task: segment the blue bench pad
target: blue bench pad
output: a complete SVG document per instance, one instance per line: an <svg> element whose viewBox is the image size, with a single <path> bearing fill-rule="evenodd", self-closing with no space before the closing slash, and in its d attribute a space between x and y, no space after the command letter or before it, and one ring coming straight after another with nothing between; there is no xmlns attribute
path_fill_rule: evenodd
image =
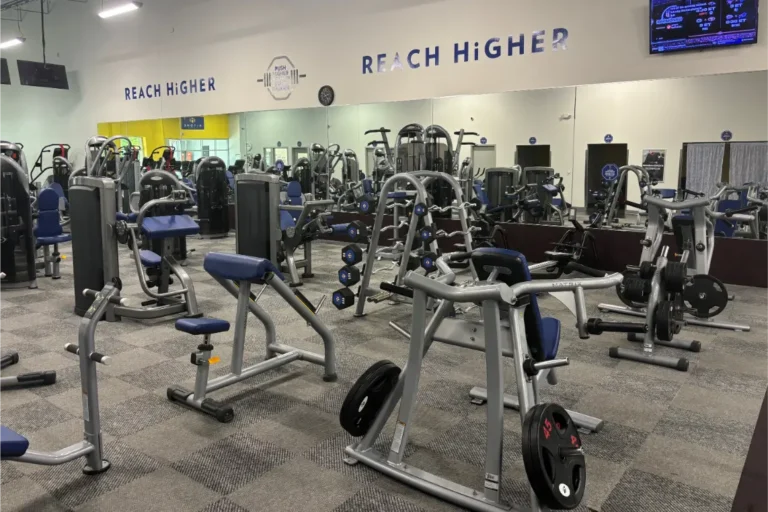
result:
<svg viewBox="0 0 768 512"><path fill-rule="evenodd" d="M120 220L132 223L135 223L138 217L138 213L133 213L126 214L121 212L117 212L116 215L116 220Z"/></svg>
<svg viewBox="0 0 768 512"><path fill-rule="evenodd" d="M37 246L53 245L56 244L68 242L72 240L72 235L67 233L55 236L45 236L36 238L36 242Z"/></svg>
<svg viewBox="0 0 768 512"><path fill-rule="evenodd" d="M268 259L237 254L219 253L209 253L205 256L204 263L204 269L210 274L215 277L237 281L248 281L260 284L263 284L264 279L268 273L273 273L282 280L283 276L278 268Z"/></svg>
<svg viewBox="0 0 768 512"><path fill-rule="evenodd" d="M199 226L190 216L182 214L182 215L144 217L141 228L143 233L150 239L161 239L178 237L199 234Z"/></svg>
<svg viewBox="0 0 768 512"><path fill-rule="evenodd" d="M213 318L183 318L177 320L175 324L176 329L193 335L212 334L229 331L230 326L229 322L225 320Z"/></svg>
<svg viewBox="0 0 768 512"><path fill-rule="evenodd" d="M29 441L18 433L4 426L0 426L0 458L4 459L7 457L17 457L23 455L27 450L29 446Z"/></svg>
<svg viewBox="0 0 768 512"><path fill-rule="evenodd" d="M545 353L544 355L546 360L555 359L559 347L560 335L560 329L561 325L559 320L551 317L543 317L541 320L541 334L542 344Z"/></svg>
<svg viewBox="0 0 768 512"><path fill-rule="evenodd" d="M154 252L149 250L140 250L139 253L141 262L144 267L156 267L161 265L162 261L161 256Z"/></svg>

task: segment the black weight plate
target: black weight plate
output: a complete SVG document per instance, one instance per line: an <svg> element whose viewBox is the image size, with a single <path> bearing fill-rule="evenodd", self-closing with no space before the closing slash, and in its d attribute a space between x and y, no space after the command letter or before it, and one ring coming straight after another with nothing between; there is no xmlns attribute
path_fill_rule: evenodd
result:
<svg viewBox="0 0 768 512"><path fill-rule="evenodd" d="M390 361L382 360L369 367L358 379L348 393L342 405L339 418L342 427L353 436L358 437L366 434L381 407L394 387L401 371L399 367Z"/></svg>
<svg viewBox="0 0 768 512"><path fill-rule="evenodd" d="M668 301L660 301L656 308L655 317L656 337L662 341L672 341L675 331L676 323L671 309L673 305Z"/></svg>
<svg viewBox="0 0 768 512"><path fill-rule="evenodd" d="M668 262L664 269L664 285L667 292L674 293L682 293L685 287L687 275L687 265L682 262Z"/></svg>
<svg viewBox="0 0 768 512"><path fill-rule="evenodd" d="M526 415L523 426L522 448L525 468L532 488L542 505L551 509L568 510L576 508L582 500L586 486L586 469L584 456L581 450L581 440L576 426L567 411L557 404L539 404L530 410Z"/></svg>
<svg viewBox="0 0 768 512"><path fill-rule="evenodd" d="M623 281L616 286L617 293L621 301L629 307L637 309L645 307L648 299L650 281L640 278L638 272L634 271L625 271Z"/></svg>
<svg viewBox="0 0 768 512"><path fill-rule="evenodd" d="M648 279L652 278L655 272L655 268L653 262L645 261L640 264L639 277L644 279Z"/></svg>
<svg viewBox="0 0 768 512"><path fill-rule="evenodd" d="M728 303L728 294L724 284L718 279L712 276L705 274L699 274L692 277L692 279L687 283L683 292L683 297L685 305L694 316L698 318L711 318L716 316L722 312L726 307Z"/></svg>

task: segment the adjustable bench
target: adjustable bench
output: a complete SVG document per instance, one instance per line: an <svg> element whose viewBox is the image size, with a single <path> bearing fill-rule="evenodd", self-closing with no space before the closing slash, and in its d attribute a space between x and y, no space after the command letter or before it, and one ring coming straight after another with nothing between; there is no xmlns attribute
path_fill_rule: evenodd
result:
<svg viewBox="0 0 768 512"><path fill-rule="evenodd" d="M40 192L37 203L38 207L38 219L34 232L37 248L43 247L45 276L60 279L60 264L61 258L58 249L58 244L71 241L72 237L70 233L64 233L61 223L59 208L59 194L53 188L46 188ZM53 246L53 254L50 253L50 246Z"/></svg>

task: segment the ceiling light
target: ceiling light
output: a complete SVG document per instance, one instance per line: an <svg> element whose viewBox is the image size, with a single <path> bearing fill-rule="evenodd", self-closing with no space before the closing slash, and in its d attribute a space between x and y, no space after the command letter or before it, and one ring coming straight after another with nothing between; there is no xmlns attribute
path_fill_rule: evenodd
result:
<svg viewBox="0 0 768 512"><path fill-rule="evenodd" d="M131 2L126 4L113 8L99 12L99 17L104 18L108 18L127 13L133 11L138 10L142 6L142 2Z"/></svg>
<svg viewBox="0 0 768 512"><path fill-rule="evenodd" d="M22 44L25 40L25 38L15 38L10 40L0 43L0 49L5 49Z"/></svg>

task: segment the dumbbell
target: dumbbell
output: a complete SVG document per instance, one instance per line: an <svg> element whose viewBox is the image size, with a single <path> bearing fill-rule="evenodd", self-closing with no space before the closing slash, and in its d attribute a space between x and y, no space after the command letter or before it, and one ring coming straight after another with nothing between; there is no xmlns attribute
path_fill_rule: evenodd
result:
<svg viewBox="0 0 768 512"><path fill-rule="evenodd" d="M351 222L347 228L347 234L352 241L358 243L365 243L368 241L369 235L368 227L360 220Z"/></svg>
<svg viewBox="0 0 768 512"><path fill-rule="evenodd" d="M345 286L353 286L360 281L360 271L357 267L353 266L345 266L340 269L338 273L339 282Z"/></svg>
<svg viewBox="0 0 768 512"><path fill-rule="evenodd" d="M435 234L437 230L432 226L426 226L421 229L419 233L419 237L421 241L427 244L431 244L432 242L436 240Z"/></svg>
<svg viewBox="0 0 768 512"><path fill-rule="evenodd" d="M421 217L425 216L428 212L428 208L426 204L422 203L417 203L414 207L414 212L416 216Z"/></svg>
<svg viewBox="0 0 768 512"><path fill-rule="evenodd" d="M364 251L359 245L355 244L351 244L346 246L342 250L342 260L348 265L355 265L359 263L363 260L363 255Z"/></svg>
<svg viewBox="0 0 768 512"><path fill-rule="evenodd" d="M337 309L342 310L350 307L354 305L355 301L355 295L353 291L348 288L344 288L334 292L332 296L332 301L334 305Z"/></svg>
<svg viewBox="0 0 768 512"><path fill-rule="evenodd" d="M437 253L431 252L426 252L421 258L421 267L429 273L433 272L433 271L437 270L436 262L438 257Z"/></svg>

